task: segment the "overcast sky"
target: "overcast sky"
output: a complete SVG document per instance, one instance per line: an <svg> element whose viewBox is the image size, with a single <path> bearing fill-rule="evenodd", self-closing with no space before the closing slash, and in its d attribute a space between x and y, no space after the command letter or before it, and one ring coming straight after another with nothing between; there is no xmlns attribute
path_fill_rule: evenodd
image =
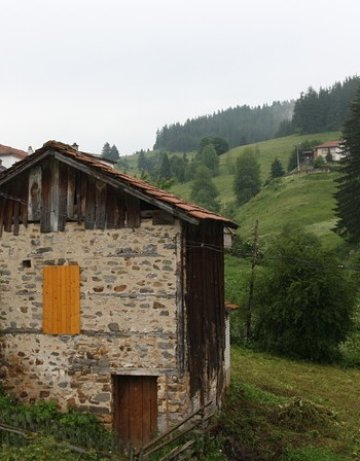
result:
<svg viewBox="0 0 360 461"><path fill-rule="evenodd" d="M50 139L71 143L77 142L84 151L99 152L106 141L117 146L121 154L130 153L141 148L151 148L154 143L156 130L164 125L243 104L254 105L295 98L309 87L327 86L359 73L360 55L360 0L354 0L69 0L0 0L0 144L26 149L29 144L37 148Z"/></svg>

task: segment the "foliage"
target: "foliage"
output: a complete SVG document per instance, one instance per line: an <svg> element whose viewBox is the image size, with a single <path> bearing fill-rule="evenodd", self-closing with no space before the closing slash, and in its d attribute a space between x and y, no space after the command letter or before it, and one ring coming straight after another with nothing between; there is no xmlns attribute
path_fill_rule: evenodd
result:
<svg viewBox="0 0 360 461"><path fill-rule="evenodd" d="M333 130L337 130L341 128L348 115L351 102L359 88L360 84L360 77L356 76L347 79L342 83L338 82L329 88L321 88L317 93L313 88L309 88L307 92L302 94L295 104L292 122L294 130L303 133L316 133L322 131Z"/></svg>
<svg viewBox="0 0 360 461"><path fill-rule="evenodd" d="M85 448L95 448L99 450L107 451L112 448L113 442L113 437L112 433L106 430L95 415L81 412L71 408L67 413L60 413L57 409L55 402L51 402L40 401L31 405L26 405L14 402L10 397L3 392L0 392L0 420L11 425L19 426L23 429L37 432L42 436L49 436L50 442L52 435L58 441L64 441ZM2 434L0 436L0 443L4 440ZM11 445L11 440L7 443ZM44 437L44 441L48 440Z"/></svg>
<svg viewBox="0 0 360 461"><path fill-rule="evenodd" d="M278 158L275 158L272 164L271 163L271 168L270 175L272 179L279 178L277 177L282 177L285 173L284 169L282 165L282 164Z"/></svg>
<svg viewBox="0 0 360 461"><path fill-rule="evenodd" d="M114 145L113 144L111 148L110 145L107 141L103 146L102 151L102 155L101 153L102 158L116 162L118 161L120 157L119 152L116 146Z"/></svg>
<svg viewBox="0 0 360 461"><path fill-rule="evenodd" d="M203 165L197 166L195 177L192 188L191 195L191 200L203 207L216 212L220 211L220 204L218 200L218 196L219 194L215 186L212 181L211 174L208 168Z"/></svg>
<svg viewBox="0 0 360 461"><path fill-rule="evenodd" d="M73 452L64 444L57 443L53 437L38 437L30 442L29 444L20 447L16 446L2 445L0 456L0 461L78 461L88 459L96 460L98 458L92 457L91 458L82 456Z"/></svg>
<svg viewBox="0 0 360 461"><path fill-rule="evenodd" d="M168 157L167 153L163 153L162 156L159 173L159 178L167 180L171 178L171 173L169 157Z"/></svg>
<svg viewBox="0 0 360 461"><path fill-rule="evenodd" d="M322 168L324 167L326 163L323 157L322 156L318 156L314 161L314 168Z"/></svg>
<svg viewBox="0 0 360 461"><path fill-rule="evenodd" d="M360 453L360 435L358 429L358 422L360 415L360 403L358 396L360 389L360 370L296 361L237 347L232 350L232 385L226 394L219 421L217 433L223 441L223 450L229 459L272 461L287 461L296 455L296 461L351 461L357 459ZM302 459L300 453L304 455Z"/></svg>
<svg viewBox="0 0 360 461"><path fill-rule="evenodd" d="M334 256L323 249L319 239L312 234L304 232L296 226L285 226L281 234L270 250L268 257L271 262L271 272L260 284L258 290L258 305L255 338L260 348L290 356L318 361L331 361L339 357L339 344L344 341L352 325L351 318L355 300L355 286Z"/></svg>
<svg viewBox="0 0 360 461"><path fill-rule="evenodd" d="M271 105L267 105L252 107L245 105L219 111L211 115L202 116L194 119L189 119L183 124L177 123L170 125L166 125L157 131L154 149L175 152L196 150L204 137L215 139L219 138L226 139L230 147L252 143L267 139L272 138L278 130L281 122L290 119L292 115L294 102L290 101L279 102L275 101Z"/></svg>
<svg viewBox="0 0 360 461"><path fill-rule="evenodd" d="M195 161L207 167L213 176L216 176L218 173L219 163L219 159L214 147L211 143L209 144L205 144L199 151L196 156Z"/></svg>
<svg viewBox="0 0 360 461"><path fill-rule="evenodd" d="M305 140L297 145L293 147L293 148L289 157L288 162L288 169L287 167L288 172L295 170L297 167L298 157L299 159L299 164L303 163L304 161L304 152L306 151L313 150L313 148L317 145L319 145L323 142L316 139L312 139L314 140Z"/></svg>
<svg viewBox="0 0 360 461"><path fill-rule="evenodd" d="M306 447L288 450L283 460L284 461L344 461L347 459L342 456L327 449L320 448L316 448L311 446L306 446Z"/></svg>
<svg viewBox="0 0 360 461"><path fill-rule="evenodd" d="M261 188L260 171L260 166L252 150L248 149L237 159L234 183L234 191L238 205L242 205L247 202L259 192Z"/></svg>
<svg viewBox="0 0 360 461"><path fill-rule="evenodd" d="M345 363L349 366L356 366L360 368L360 304L359 300L358 300L353 316L353 327L349 333L345 341L341 344L340 348Z"/></svg>
<svg viewBox="0 0 360 461"><path fill-rule="evenodd" d="M360 87L356 97L351 106L351 113L344 126L343 134L344 140L344 148L346 155L344 159L341 178L339 178L339 188L335 195L337 202L336 214L339 218L336 228L339 233L351 242L360 243L360 216L359 212L360 206L360 109Z"/></svg>
<svg viewBox="0 0 360 461"><path fill-rule="evenodd" d="M221 155L229 150L229 146L228 142L224 139L220 137L204 137L206 138L202 138L200 142L199 151L201 151L206 145L211 144L212 144L216 151L217 155Z"/></svg>
<svg viewBox="0 0 360 461"><path fill-rule="evenodd" d="M101 156L104 158L109 158L111 149L110 145L107 141L103 146Z"/></svg>
<svg viewBox="0 0 360 461"><path fill-rule="evenodd" d="M147 158L146 158L144 150L140 150L137 162L137 167L140 172L144 172L148 170L148 165Z"/></svg>

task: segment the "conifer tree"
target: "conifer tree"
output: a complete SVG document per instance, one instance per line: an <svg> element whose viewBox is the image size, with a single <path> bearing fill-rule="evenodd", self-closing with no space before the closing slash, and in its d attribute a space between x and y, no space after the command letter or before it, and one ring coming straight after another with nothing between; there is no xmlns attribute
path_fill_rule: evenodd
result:
<svg viewBox="0 0 360 461"><path fill-rule="evenodd" d="M234 190L238 204L241 205L247 202L260 191L261 187L260 172L260 166L251 149L246 149L244 153L237 159L234 183Z"/></svg>
<svg viewBox="0 0 360 461"><path fill-rule="evenodd" d="M115 161L115 162L119 160L120 156L119 152L116 146L117 145L112 145L110 152L110 157L107 157L111 160Z"/></svg>
<svg viewBox="0 0 360 461"><path fill-rule="evenodd" d="M171 170L169 158L167 154L168 153L164 153L162 157L161 165L160 166L159 177L162 179L170 179L171 177Z"/></svg>
<svg viewBox="0 0 360 461"><path fill-rule="evenodd" d="M195 176L191 192L191 200L199 205L204 207L212 211L217 212L220 210L220 204L218 198L219 193L216 187L212 181L212 176L210 170L204 165L199 165L196 169Z"/></svg>
<svg viewBox="0 0 360 461"><path fill-rule="evenodd" d="M346 154L343 161L342 176L338 179L339 185L338 190L335 195L337 202L336 213L339 218L336 228L338 232L352 242L356 243L360 243L360 148L360 88L351 106L351 112L344 126L343 135L344 140L343 147Z"/></svg>
<svg viewBox="0 0 360 461"><path fill-rule="evenodd" d="M102 155L101 153L102 158L109 158L111 149L110 144L107 142L106 142L103 147L102 150Z"/></svg>
<svg viewBox="0 0 360 461"><path fill-rule="evenodd" d="M215 149L213 145L211 143L209 144L205 144L198 153L196 157L196 160L200 163L206 166L210 171L213 176L217 175L218 173L219 163L219 159Z"/></svg>
<svg viewBox="0 0 360 461"><path fill-rule="evenodd" d="M277 158L275 158L271 165L271 170L270 174L272 179L279 178L277 177L282 177L285 173L284 169L279 159Z"/></svg>

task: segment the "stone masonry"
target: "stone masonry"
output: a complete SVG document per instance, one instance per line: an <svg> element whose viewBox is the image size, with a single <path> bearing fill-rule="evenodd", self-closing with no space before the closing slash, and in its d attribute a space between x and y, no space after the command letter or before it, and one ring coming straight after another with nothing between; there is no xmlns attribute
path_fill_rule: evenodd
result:
<svg viewBox="0 0 360 461"><path fill-rule="evenodd" d="M179 376L176 356L178 295L177 289L180 260L181 227L177 221L172 225L152 225L151 220L143 220L141 227L135 229L99 230L85 230L83 226L76 223L67 223L65 232L40 233L39 224L29 224L28 228L21 226L19 236L4 232L0 242L0 275L1 349L0 376L5 389L23 402L31 402L39 399L56 400L61 410L73 406L99 414L105 422L111 423L112 407L111 375L157 375L158 393L159 430L165 430L171 423L189 411L188 375ZM81 335L50 335L42 333L42 270L45 265L79 264L81 273L80 293L81 297Z"/></svg>

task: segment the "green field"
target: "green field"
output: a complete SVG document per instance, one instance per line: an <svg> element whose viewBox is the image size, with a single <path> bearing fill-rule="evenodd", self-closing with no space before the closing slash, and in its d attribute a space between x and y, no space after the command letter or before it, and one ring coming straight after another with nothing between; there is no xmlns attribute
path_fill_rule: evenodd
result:
<svg viewBox="0 0 360 461"><path fill-rule="evenodd" d="M294 361L240 348L233 348L232 359L232 384L228 393L221 422L221 432L228 455L233 459L250 459L266 461L334 461L360 459L360 434L359 430L360 412L360 370L334 366Z"/></svg>
<svg viewBox="0 0 360 461"><path fill-rule="evenodd" d="M290 154L294 147L302 142L306 141L318 140L322 142L339 139L341 133L337 132L327 132L323 133L304 135L293 135L281 138L274 139L246 146L237 147L224 154L220 158L220 175L213 179L219 191L222 204L226 204L234 200L233 186L234 170L236 159L243 153L245 149L250 148L257 152L257 157L260 164L261 174L262 180L265 181L269 176L271 164L276 157L281 161L285 169L287 168L288 160ZM182 184L175 184L170 191L189 200L191 190L192 182Z"/></svg>

